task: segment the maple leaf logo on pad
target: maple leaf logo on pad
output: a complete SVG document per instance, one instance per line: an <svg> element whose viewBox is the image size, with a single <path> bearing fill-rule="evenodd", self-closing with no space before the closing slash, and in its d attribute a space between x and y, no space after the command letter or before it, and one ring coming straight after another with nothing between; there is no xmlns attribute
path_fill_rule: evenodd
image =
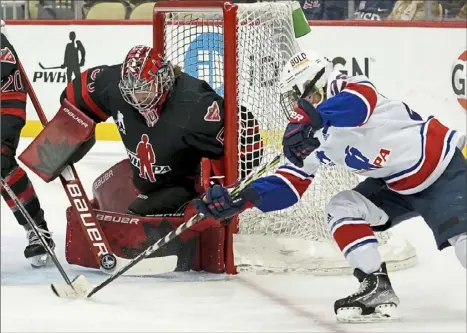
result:
<svg viewBox="0 0 467 333"><path fill-rule="evenodd" d="M45 139L44 143L38 147L39 164L35 165L36 170L42 173L55 176L61 173L66 166L66 162L76 149L76 145L70 145L67 140L61 143L51 143L49 139Z"/></svg>

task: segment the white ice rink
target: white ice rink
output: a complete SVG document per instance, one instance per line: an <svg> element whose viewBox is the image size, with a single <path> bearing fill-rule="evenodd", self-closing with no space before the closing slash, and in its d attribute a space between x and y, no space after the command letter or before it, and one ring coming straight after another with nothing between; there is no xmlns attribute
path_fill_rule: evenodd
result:
<svg viewBox="0 0 467 333"><path fill-rule="evenodd" d="M166 332L170 331L223 332L243 331L262 332L466 332L466 272L457 261L451 248L441 252L437 251L429 229L420 220L411 220L393 229L395 233L402 233L417 249L420 264L412 268L391 274L393 286L401 299L400 310L402 321L382 324L339 324L334 320L333 305L335 300L356 291L358 284L355 278L349 276L333 277L316 277L308 275L266 275L242 274L235 276L193 273L173 273L156 277L139 278L125 277L119 279L98 293L90 300L66 300L57 298L50 290L49 283L62 280L54 267L37 270L32 269L22 255L26 240L24 231L16 222L3 200L1 208L1 332ZM83 272L93 284L101 281L105 276L95 272L66 264L64 257L65 209L69 204L59 181L46 184L30 172L29 173L45 211L49 226L54 233L59 258L70 276ZM90 196L92 181L104 170L125 156L121 143L98 143L76 167L84 186ZM23 138L19 152L31 141Z"/></svg>

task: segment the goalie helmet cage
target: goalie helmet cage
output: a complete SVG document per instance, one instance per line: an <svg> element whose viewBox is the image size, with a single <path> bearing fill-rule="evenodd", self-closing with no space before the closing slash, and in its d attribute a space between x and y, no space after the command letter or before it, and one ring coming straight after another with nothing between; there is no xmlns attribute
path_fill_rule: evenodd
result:
<svg viewBox="0 0 467 333"><path fill-rule="evenodd" d="M243 151L253 143L254 126L259 125L263 143L262 159L256 161L264 164L281 152L282 134L287 122L279 102L279 75L286 61L299 49L294 34L292 11L296 8L293 2L263 2L248 4L233 4L221 1L171 1L159 0L154 6L154 49L190 75L204 80L219 94L224 97L225 121L224 145L225 149L225 183L230 186L237 181L244 170L255 161L238 162ZM264 214L254 208L243 213L228 226L225 247L226 272L232 274L238 271L281 272L299 272L317 274L347 274L351 271L338 247L334 243L324 216L324 207L331 197L338 192L353 188L359 181L358 177L343 168L326 166L320 169L300 203L281 211ZM412 266L416 261L415 250L409 243L389 232L377 233L381 254L390 269L394 270ZM257 122L247 121L246 112L252 112ZM254 149L262 149L258 145Z"/></svg>

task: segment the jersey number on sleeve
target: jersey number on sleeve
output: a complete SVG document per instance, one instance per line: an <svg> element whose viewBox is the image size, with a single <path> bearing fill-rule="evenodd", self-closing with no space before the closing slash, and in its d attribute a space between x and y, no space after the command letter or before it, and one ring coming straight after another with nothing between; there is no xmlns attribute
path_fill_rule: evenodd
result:
<svg viewBox="0 0 467 333"><path fill-rule="evenodd" d="M11 92L16 92L23 91L23 85L20 72L19 70L16 70L14 74L9 75L6 81L1 87L1 91L2 93Z"/></svg>

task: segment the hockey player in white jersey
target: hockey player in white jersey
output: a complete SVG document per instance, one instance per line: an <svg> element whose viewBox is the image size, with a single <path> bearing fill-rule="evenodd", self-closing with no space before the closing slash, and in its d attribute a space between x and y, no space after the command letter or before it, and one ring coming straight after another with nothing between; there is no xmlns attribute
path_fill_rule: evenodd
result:
<svg viewBox="0 0 467 333"><path fill-rule="evenodd" d="M220 220L229 218L253 206L264 212L284 209L296 203L311 183L319 165L340 166L367 178L352 190L343 191L334 196L326 206L324 217L336 242L361 284L356 293L336 301L334 308L339 321L364 321L385 320L399 303L388 276L385 263L381 260L374 231L383 231L410 217L422 216L432 231L439 250L452 245L461 264L466 268L467 230L467 165L460 149L465 145L465 135L446 127L434 117L423 118L403 102L388 98L381 94L366 76L347 77L332 71L332 64L324 57L312 51L295 54L284 68L281 79L281 104L288 112L289 122L283 137L283 149L287 162L272 175L258 179L245 188L237 197L232 198L226 188L216 185L208 189L204 200L196 200L195 205L201 213Z"/></svg>

